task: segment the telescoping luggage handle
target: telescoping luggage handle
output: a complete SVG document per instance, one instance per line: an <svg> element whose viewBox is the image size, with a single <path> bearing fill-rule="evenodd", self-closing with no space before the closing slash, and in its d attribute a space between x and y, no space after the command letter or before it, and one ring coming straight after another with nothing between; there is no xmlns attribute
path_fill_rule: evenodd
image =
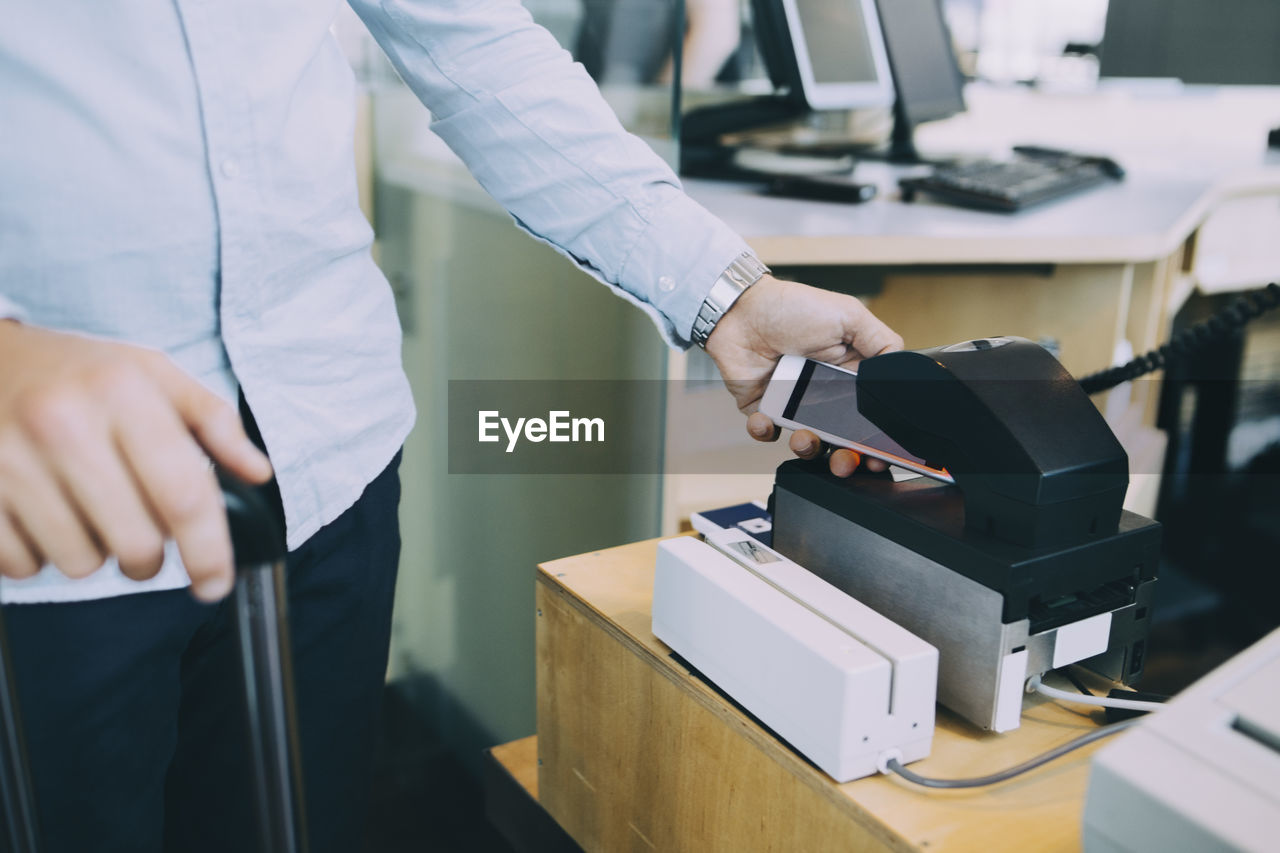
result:
<svg viewBox="0 0 1280 853"><path fill-rule="evenodd" d="M8 849L14 853L27 853L38 849L36 814L24 736L16 696L7 632L0 613L0 667L4 668L0 682L0 743L0 805L3 809L4 837L8 843Z"/></svg>
<svg viewBox="0 0 1280 853"><path fill-rule="evenodd" d="M289 645L285 580L286 543L275 514L256 489L219 471L237 567L237 576L233 597L247 707L261 850L271 853L305 853L307 848L293 671Z"/></svg>
<svg viewBox="0 0 1280 853"><path fill-rule="evenodd" d="M284 563L287 548L274 514L256 490L219 471L238 572L233 597L244 682L261 850L270 853L303 853L307 850L292 670L288 639ZM31 853L40 849L34 797L4 624L0 614L0 750L0 798L9 850L15 853Z"/></svg>

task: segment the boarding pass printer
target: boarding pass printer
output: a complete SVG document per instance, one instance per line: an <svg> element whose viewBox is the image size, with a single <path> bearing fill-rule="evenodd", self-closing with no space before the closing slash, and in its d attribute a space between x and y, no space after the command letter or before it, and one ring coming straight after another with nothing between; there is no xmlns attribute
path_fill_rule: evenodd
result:
<svg viewBox="0 0 1280 853"><path fill-rule="evenodd" d="M830 596L848 596L936 652L936 700L980 728L1000 732L1018 728L1027 678L1077 661L1114 680L1131 684L1141 673L1160 544L1160 525L1121 508L1129 480L1127 455L1090 399L1053 356L1036 344L1019 338L994 338L925 350L891 353L865 360L858 370L858 410L911 453L950 473L955 483L860 473L845 480L829 474L825 460L792 460L779 466L768 507L773 526L769 552L813 574L828 591L808 600L774 583L775 590L810 610L831 609ZM700 558L683 545L682 558L660 552L654 602L654 632L696 665L704 650L681 646L681 619L673 605L684 593L680 580ZM715 595L701 599L702 611L684 618L715 620ZM893 649L916 648L902 640Z"/></svg>
<svg viewBox="0 0 1280 853"><path fill-rule="evenodd" d="M1126 685L1141 675L1160 541L1160 525L1121 508L1128 481L1127 455L1088 396L1050 353L1032 342L1014 337L888 354L864 361L858 377L858 409L908 450L954 476L954 486L927 479L835 478L821 465L796 460L779 466L772 498L773 548L939 648L938 701L983 729L1006 731L1018 727L1027 677L1078 661Z"/></svg>

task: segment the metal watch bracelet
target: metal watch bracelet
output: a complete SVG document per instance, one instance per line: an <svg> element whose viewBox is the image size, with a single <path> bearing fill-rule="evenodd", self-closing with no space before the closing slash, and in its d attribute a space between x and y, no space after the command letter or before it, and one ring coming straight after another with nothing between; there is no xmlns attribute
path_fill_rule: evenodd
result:
<svg viewBox="0 0 1280 853"><path fill-rule="evenodd" d="M771 271L752 254L748 252L737 257L714 283L703 302L692 327L691 340L704 349L711 333L719 321L744 291Z"/></svg>

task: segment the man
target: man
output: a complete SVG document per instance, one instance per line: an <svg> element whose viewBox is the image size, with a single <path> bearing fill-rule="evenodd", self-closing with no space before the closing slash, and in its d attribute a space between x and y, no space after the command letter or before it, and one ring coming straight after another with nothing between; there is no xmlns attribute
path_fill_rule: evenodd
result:
<svg viewBox="0 0 1280 853"><path fill-rule="evenodd" d="M208 458L253 483L276 475L288 537L290 601L312 849L350 851L358 847L373 728L385 665L397 553L398 451L413 421L390 290L369 256L371 233L355 202L351 74L328 30L334 4L296 0L140 0L126 5L48 1L9 9L0 36L0 317L0 463L0 567L44 834L54 850L246 850L253 818L244 773L228 613L219 603L231 585L231 553ZM587 77L514 0L361 0L352 3L402 75L434 113L434 127L523 226L648 312L674 346L705 343L742 410L752 412L779 354L790 351L841 363L901 346L900 339L855 300L764 276L741 239L683 195L664 163L618 126ZM773 425L756 412L747 426L761 440L775 437ZM800 431L791 444L802 456L818 453L816 437ZM833 455L832 468L849 474L857 458Z"/></svg>

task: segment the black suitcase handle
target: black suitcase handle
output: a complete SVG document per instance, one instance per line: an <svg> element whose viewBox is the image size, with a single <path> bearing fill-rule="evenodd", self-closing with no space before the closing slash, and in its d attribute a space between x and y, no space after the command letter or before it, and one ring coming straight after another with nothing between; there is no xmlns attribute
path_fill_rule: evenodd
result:
<svg viewBox="0 0 1280 853"><path fill-rule="evenodd" d="M0 801L2 805L8 849L14 853L32 853L38 849L38 827L24 734L17 702L6 628L0 612L0 666L3 670L0 682L0 733Z"/></svg>
<svg viewBox="0 0 1280 853"><path fill-rule="evenodd" d="M219 470L237 570L233 597L245 692L256 802L258 807L259 849L268 853L304 853L307 847L294 680L289 642L285 572L286 542L276 514L258 490Z"/></svg>
<svg viewBox="0 0 1280 853"><path fill-rule="evenodd" d="M232 596L243 672L261 850L270 853L305 853L307 848L292 666L288 638L284 563L287 552L283 533L270 506L257 489L219 471L237 569L237 578ZM3 618L0 613L0 734L0 797L9 849L15 853L33 853L40 849L34 796Z"/></svg>

